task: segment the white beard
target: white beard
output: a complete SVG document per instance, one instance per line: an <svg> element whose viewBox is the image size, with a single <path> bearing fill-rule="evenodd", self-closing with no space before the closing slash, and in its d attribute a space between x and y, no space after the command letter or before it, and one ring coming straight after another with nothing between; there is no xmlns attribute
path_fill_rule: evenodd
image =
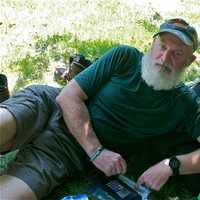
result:
<svg viewBox="0 0 200 200"><path fill-rule="evenodd" d="M147 54L143 56L142 61L142 69L141 71L143 80L147 83L148 86L152 86L154 90L168 90L172 89L180 83L180 81L183 70L179 71L174 69L172 66L164 64L166 66L161 68L157 63L162 64L164 63L152 59L149 52Z"/></svg>

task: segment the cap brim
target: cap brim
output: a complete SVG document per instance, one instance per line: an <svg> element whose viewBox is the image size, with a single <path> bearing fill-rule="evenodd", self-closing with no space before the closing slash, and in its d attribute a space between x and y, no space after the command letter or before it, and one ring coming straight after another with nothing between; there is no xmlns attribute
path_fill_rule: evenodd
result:
<svg viewBox="0 0 200 200"><path fill-rule="evenodd" d="M190 39L190 38L186 36L183 32L177 30L169 29L163 29L161 30L152 36L154 37L162 33L167 32L171 33L178 37L183 43L189 46L192 46L193 44L193 43Z"/></svg>

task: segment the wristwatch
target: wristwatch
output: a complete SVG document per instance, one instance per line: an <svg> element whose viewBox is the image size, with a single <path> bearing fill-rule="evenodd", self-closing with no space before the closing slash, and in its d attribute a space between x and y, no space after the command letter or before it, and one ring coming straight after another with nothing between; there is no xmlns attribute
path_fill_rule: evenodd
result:
<svg viewBox="0 0 200 200"><path fill-rule="evenodd" d="M177 157L173 156L174 157L169 158L169 165L172 170L173 174L173 176L175 176L179 175L179 171L180 165L181 164L179 160L178 161Z"/></svg>

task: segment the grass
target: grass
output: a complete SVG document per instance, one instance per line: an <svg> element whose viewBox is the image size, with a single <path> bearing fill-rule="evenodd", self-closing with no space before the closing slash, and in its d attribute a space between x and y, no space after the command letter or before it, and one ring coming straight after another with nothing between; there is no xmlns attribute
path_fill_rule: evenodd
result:
<svg viewBox="0 0 200 200"><path fill-rule="evenodd" d="M161 21L167 18L177 16L181 16L193 23L199 30L200 24L199 25L200 14L199 16L200 2L193 0L188 0L180 3L173 2L176 7L171 6L171 10L166 11L160 6L165 5L165 9L171 5L165 0L160 4L154 4L153 1L145 0L147 3L140 3L136 0L131 1L129 0L79 0L61 0L57 1L53 0L44 1L34 0L2 0L0 4L2 11L0 14L0 37L1 41L0 50L0 72L7 73L11 80L16 80L16 82L10 83L12 92L14 92L32 83L38 83L53 84L52 76L55 66L61 64L66 65L70 54L77 52L82 53L90 59L94 59L100 56L108 49L118 44L128 44L136 47L145 52L149 49L152 39L152 35L158 28ZM199 76L200 72L199 54L200 50L197 51L198 61L189 68L183 79L189 81Z"/></svg>
<svg viewBox="0 0 200 200"><path fill-rule="evenodd" d="M26 86L35 83L39 83L52 85L56 84L53 80L53 72L56 66L67 66L69 56L75 53L82 53L89 59L93 61L109 49L119 44L128 44L136 47L145 52L149 49L152 39L152 34L157 30L161 21L170 17L181 16L193 23L198 30L200 36L200 2L195 0L177 1L173 1L171 9L167 10L157 6L162 4L170 6L168 1L164 1L160 4L147 0L145 4L142 4L143 1L129 0L62 0L0 0L1 11L0 16L0 72L7 73L9 80L9 86L13 93ZM62 184L48 199L58 199L66 193L71 194L78 192L84 192L87 185L91 180L84 176L78 178L78 181L70 180L70 188L67 182ZM158 200L162 199L171 200L178 200L183 199L181 195L178 191L180 187L177 188L174 183L170 183L163 188L159 193L154 193L152 199ZM196 53L198 60L187 71L183 79L188 82L200 76L200 48ZM192 199L191 195L184 191L185 199ZM130 172L130 176L136 172Z"/></svg>
<svg viewBox="0 0 200 200"><path fill-rule="evenodd" d="M16 91L22 88L26 85L36 82L37 83L45 83L44 75L49 72L53 72L55 67L61 65L66 66L68 62L69 56L75 53L80 53L84 55L89 59L93 61L104 53L109 49L119 44L114 41L110 40L92 40L82 41L77 38L72 36L70 33L65 33L67 34L49 36L45 39L37 38L35 42L35 48L37 53L36 55L26 54L26 56L17 61L11 62L9 68L13 70L18 72L19 77L12 91ZM53 74L47 78L53 78Z"/></svg>

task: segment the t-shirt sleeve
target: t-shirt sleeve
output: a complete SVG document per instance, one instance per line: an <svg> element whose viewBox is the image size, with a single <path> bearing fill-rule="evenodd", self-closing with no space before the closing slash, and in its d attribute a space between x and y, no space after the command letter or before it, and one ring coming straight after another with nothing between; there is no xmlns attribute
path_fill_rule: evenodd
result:
<svg viewBox="0 0 200 200"><path fill-rule="evenodd" d="M76 76L74 78L79 85L87 95L89 97L88 98L94 95L98 92L100 88L114 76L127 70L128 67L136 62L138 62L133 58L137 58L136 54L137 50L131 47L125 45L121 45L119 46L114 48L107 52L94 63Z"/></svg>

